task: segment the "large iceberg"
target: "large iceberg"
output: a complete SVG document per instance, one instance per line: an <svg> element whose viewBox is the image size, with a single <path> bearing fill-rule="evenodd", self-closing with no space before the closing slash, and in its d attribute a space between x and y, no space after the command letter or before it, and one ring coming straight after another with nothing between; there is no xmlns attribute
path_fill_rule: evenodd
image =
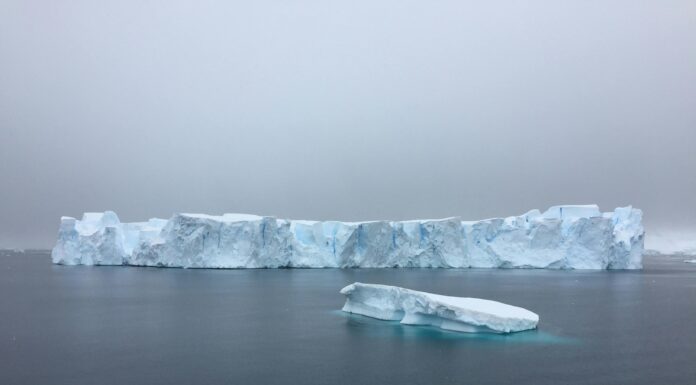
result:
<svg viewBox="0 0 696 385"><path fill-rule="evenodd" d="M466 222L456 217L432 220L351 222L291 220L244 214L226 214L219 216L196 214L175 214L169 220L151 219L147 222L121 223L114 212L86 213L81 220L69 217L62 217L57 243L52 252L53 263L69 265L122 265L201 268L270 268L293 267L322 268L381 267L498 268L607 269L638 269L642 267L643 237L642 212L629 206L602 214L596 205L572 206L553 206L543 213L535 209L523 215Z"/></svg>
<svg viewBox="0 0 696 385"><path fill-rule="evenodd" d="M435 326L443 329L464 332L484 332L507 333L532 329L536 328L539 320L538 315L526 309L494 301L475 298L453 297L428 293L392 286L373 284L354 283L343 288L340 292L348 297L342 311L384 320L400 321L401 324Z"/></svg>

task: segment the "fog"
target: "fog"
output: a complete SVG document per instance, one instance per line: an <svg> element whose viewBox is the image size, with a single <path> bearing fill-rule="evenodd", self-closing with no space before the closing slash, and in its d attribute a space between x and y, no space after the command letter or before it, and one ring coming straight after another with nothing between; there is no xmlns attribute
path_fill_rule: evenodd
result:
<svg viewBox="0 0 696 385"><path fill-rule="evenodd" d="M85 211L115 210L123 221L169 216L175 212L242 212L300 219L404 219L460 216L469 219L511 215L560 203L596 203L606 211L629 203L644 210L646 229L696 228L696 1L362 1L340 2L310 1L40 1L0 0L0 247L46 248L54 244L61 215L80 216Z"/></svg>

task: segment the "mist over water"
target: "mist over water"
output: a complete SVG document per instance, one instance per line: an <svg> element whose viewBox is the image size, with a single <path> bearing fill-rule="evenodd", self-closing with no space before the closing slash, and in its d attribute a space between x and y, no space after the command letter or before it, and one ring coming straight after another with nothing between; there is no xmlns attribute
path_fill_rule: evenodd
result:
<svg viewBox="0 0 696 385"><path fill-rule="evenodd" d="M356 220L455 217L474 219L517 214L558 204L597 203L605 211L629 204L644 209L647 230L696 227L696 157L693 148L696 138L696 34L694 1L591 1L471 2L355 1L343 4L302 1L293 3L200 1L133 2L9 0L0 4L0 247L50 247L54 243L60 216L111 209L125 221L169 216L175 212L242 212L291 218Z"/></svg>
<svg viewBox="0 0 696 385"><path fill-rule="evenodd" d="M0 2L0 384L363 384L685 384L696 379L696 22L695 0L532 0L521 2L382 0L326 1L121 0L4 0ZM55 244L61 216L81 217L84 212L115 211L123 223L170 217L175 213L247 213L293 219L360 221L460 217L464 220L509 216L558 204L594 204L604 212L629 205L642 209L646 249L642 270L452 269L183 269L116 266L66 266L54 264L47 250ZM489 299L528 309L541 316L536 330L507 334L463 334L430 327L409 326L343 313L341 288L355 282L385 284L445 295Z"/></svg>

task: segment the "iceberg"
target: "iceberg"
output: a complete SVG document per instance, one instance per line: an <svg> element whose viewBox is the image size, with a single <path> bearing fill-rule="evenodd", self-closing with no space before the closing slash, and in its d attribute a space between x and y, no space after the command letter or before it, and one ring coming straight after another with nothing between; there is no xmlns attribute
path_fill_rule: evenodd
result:
<svg viewBox="0 0 696 385"><path fill-rule="evenodd" d="M664 255L687 256L696 256L696 229L689 229L671 230L659 229L659 230L651 232L646 236L645 243L645 255Z"/></svg>
<svg viewBox="0 0 696 385"><path fill-rule="evenodd" d="M121 223L115 212L85 213L80 221L71 217L62 217L56 246L51 250L53 263L68 265L119 265L200 268L376 268L395 267L468 268L629 269L642 269L643 240L642 211L629 206L602 213L596 205L555 206L544 212L533 210L519 216L472 221L463 221L457 217L430 220L353 222L292 220L245 214L226 214L218 216L201 214L175 214L169 220L153 218L145 222Z"/></svg>
<svg viewBox="0 0 696 385"><path fill-rule="evenodd" d="M484 299L446 296L407 289L399 287L375 284L354 283L343 288L340 293L348 297L342 311L384 320L400 321L401 324L412 325L427 325L460 332L480 332L509 333L533 329L537 327L540 316L526 309L494 301Z"/></svg>

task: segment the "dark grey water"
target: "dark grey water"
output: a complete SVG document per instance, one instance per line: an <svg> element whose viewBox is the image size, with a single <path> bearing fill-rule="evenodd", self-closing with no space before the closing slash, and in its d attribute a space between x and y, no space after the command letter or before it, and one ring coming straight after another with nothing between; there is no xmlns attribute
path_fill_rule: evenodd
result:
<svg viewBox="0 0 696 385"><path fill-rule="evenodd" d="M613 384L696 384L696 265L681 262L683 258L649 257L642 272L580 272L533 270L430 270L426 269L298 270L191 270L119 267L68 267L52 265L46 253L6 254L0 258L0 384L444 384L448 383ZM436 293L492 299L528 308L541 316L539 330L509 335L460 334L342 314L340 288L355 281L397 285Z"/></svg>

